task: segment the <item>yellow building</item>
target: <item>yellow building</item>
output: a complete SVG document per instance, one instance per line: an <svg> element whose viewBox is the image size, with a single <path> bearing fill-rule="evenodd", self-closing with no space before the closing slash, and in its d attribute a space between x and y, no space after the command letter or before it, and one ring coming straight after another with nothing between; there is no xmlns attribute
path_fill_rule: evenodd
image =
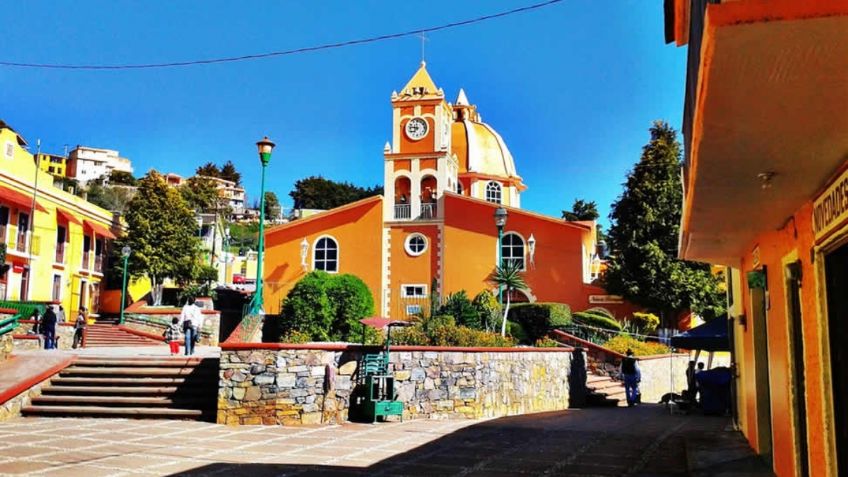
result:
<svg viewBox="0 0 848 477"><path fill-rule="evenodd" d="M56 177L66 177L67 173L67 157L53 154L40 153L36 155L38 163L40 169Z"/></svg>
<svg viewBox="0 0 848 477"><path fill-rule="evenodd" d="M26 300L62 303L69 317L82 305L95 315L99 311L101 283L104 277L111 240L115 238L113 230L118 230L112 213L53 186L53 176L37 167L34 157L26 150L27 142L4 122L0 120L0 241L6 249L4 265L0 277L0 299L13 300Z"/></svg>

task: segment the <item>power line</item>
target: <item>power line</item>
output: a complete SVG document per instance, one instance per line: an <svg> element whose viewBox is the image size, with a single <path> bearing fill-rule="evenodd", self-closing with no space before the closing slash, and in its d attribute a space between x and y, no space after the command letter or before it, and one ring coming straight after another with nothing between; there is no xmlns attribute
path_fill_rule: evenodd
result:
<svg viewBox="0 0 848 477"><path fill-rule="evenodd" d="M99 65L79 64L61 64L0 61L0 66L40 69L97 70L112 70L145 69L180 67L234 62L260 59L318 51L371 43L455 28L543 8L564 1L562 0L550 0L534 4L497 13L431 27L423 28L409 31L322 45L286 50L238 56L162 63L130 64L103 64Z"/></svg>

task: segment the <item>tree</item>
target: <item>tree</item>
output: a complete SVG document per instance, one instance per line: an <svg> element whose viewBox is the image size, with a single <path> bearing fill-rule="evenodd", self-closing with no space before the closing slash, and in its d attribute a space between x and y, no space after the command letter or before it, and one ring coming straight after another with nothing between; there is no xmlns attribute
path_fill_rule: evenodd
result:
<svg viewBox="0 0 848 477"><path fill-rule="evenodd" d="M372 196L382 194L383 190L381 186L375 186L371 188L362 188L346 182L337 182L318 176L313 176L296 181L294 188L289 194L294 202L294 208L301 209L330 209Z"/></svg>
<svg viewBox="0 0 848 477"><path fill-rule="evenodd" d="M152 284L154 305L161 304L162 281L166 278L171 278L181 285L192 280L196 272L200 245L197 236L197 224L194 213L177 190L168 186L162 176L155 171L151 172L141 180L136 194L128 205L125 217L128 228L127 234L118 241L113 249L118 255L123 246L129 246L132 251L128 264L128 270L132 277L148 276Z"/></svg>
<svg viewBox="0 0 848 477"><path fill-rule="evenodd" d="M512 290L525 290L527 286L522 275L520 266L516 261L506 260L501 266L497 266L488 280L502 289L506 296L506 303L501 328L501 336L505 336L506 332L506 326L510 305L510 295Z"/></svg>
<svg viewBox="0 0 848 477"><path fill-rule="evenodd" d="M713 274L709 265L677 259L679 227L683 198L680 183L681 150L676 131L664 122L656 121L650 129L651 140L643 149L640 161L628 174L623 194L612 204L610 238L612 252L603 281L605 288L611 293L622 295L629 300L659 312L663 326L670 326L670 320L680 312L689 309L708 319L724 312L725 295L721 290L721 277Z"/></svg>
<svg viewBox="0 0 848 477"><path fill-rule="evenodd" d="M124 213L128 205L135 194L135 189L131 187L124 187L120 186L116 187L101 184L93 180L86 189L86 200L91 203L110 211Z"/></svg>
<svg viewBox="0 0 848 477"><path fill-rule="evenodd" d="M241 185L241 174L237 170L234 165L231 161L227 161L220 169L218 177L232 182L237 185Z"/></svg>
<svg viewBox="0 0 848 477"><path fill-rule="evenodd" d="M207 212L214 211L220 207L222 199L215 182L207 177L203 176L189 178L184 184L182 184L178 189L189 208L201 212Z"/></svg>
<svg viewBox="0 0 848 477"><path fill-rule="evenodd" d="M197 176L216 177L220 177L221 172L217 165L211 162L208 162L203 165L197 168L195 173Z"/></svg>
<svg viewBox="0 0 848 477"><path fill-rule="evenodd" d="M123 171L112 170L109 175L108 179L108 183L114 185L138 186L138 180L131 173Z"/></svg>
<svg viewBox="0 0 848 477"><path fill-rule="evenodd" d="M362 332L359 320L373 314L374 310L373 298L366 284L356 276L348 274L332 275L322 271L314 271L303 277L287 295L282 308L282 335L287 335L294 331L307 335L313 340L324 341L353 340Z"/></svg>
<svg viewBox="0 0 848 477"><path fill-rule="evenodd" d="M279 217L281 213L281 207L278 199L275 193L268 190L265 194L265 220L273 220Z"/></svg>
<svg viewBox="0 0 848 477"><path fill-rule="evenodd" d="M588 221L597 220L600 216L597 210L597 205L595 201L585 201L581 199L575 199L573 203L571 211L562 211L562 218L569 221Z"/></svg>

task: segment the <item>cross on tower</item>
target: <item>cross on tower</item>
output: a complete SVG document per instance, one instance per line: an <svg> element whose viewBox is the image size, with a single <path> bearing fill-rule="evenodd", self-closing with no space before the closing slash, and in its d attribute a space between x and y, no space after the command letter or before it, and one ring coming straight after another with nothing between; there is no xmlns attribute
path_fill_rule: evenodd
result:
<svg viewBox="0 0 848 477"><path fill-rule="evenodd" d="M421 58L422 64L425 60L425 42L430 40L426 37L426 36L425 32L420 32L417 36L420 38L421 42Z"/></svg>

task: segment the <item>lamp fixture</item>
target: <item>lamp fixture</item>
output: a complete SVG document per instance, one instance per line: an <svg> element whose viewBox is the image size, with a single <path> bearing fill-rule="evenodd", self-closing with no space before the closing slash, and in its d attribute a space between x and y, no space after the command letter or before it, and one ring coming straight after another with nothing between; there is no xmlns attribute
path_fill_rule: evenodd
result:
<svg viewBox="0 0 848 477"><path fill-rule="evenodd" d="M307 257L310 244L308 240L305 237L300 244L300 249L301 265L305 273L308 270Z"/></svg>
<svg viewBox="0 0 848 477"><path fill-rule="evenodd" d="M535 256L536 240L532 232L528 240L527 244L528 242L529 261L531 268L535 268L535 262L534 260Z"/></svg>

